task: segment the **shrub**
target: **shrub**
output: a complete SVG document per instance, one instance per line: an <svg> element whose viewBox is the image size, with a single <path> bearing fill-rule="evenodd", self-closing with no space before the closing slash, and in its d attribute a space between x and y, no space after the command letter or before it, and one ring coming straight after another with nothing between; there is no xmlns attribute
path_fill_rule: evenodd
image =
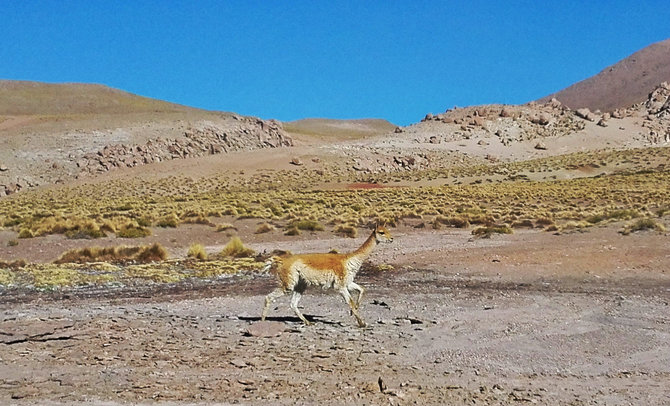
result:
<svg viewBox="0 0 670 406"><path fill-rule="evenodd" d="M221 256L228 257L240 258L245 257L251 257L255 255L255 251L245 246L239 237L235 236L229 242L223 249L220 254Z"/></svg>
<svg viewBox="0 0 670 406"><path fill-rule="evenodd" d="M207 254L203 245L199 244L195 243L197 244L192 244L189 248L187 255L188 257L193 258L200 260L206 260L207 258Z"/></svg>
<svg viewBox="0 0 670 406"><path fill-rule="evenodd" d="M12 239L8 241L7 246L10 247L17 246L19 244L18 240L14 239Z"/></svg>

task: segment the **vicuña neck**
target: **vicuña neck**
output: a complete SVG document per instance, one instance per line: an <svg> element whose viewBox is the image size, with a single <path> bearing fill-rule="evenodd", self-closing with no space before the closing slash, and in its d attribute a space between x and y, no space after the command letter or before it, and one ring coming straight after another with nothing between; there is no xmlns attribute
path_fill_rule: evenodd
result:
<svg viewBox="0 0 670 406"><path fill-rule="evenodd" d="M352 256L361 257L366 257L370 254L377 244L377 243L374 231L363 244L356 250L352 254Z"/></svg>

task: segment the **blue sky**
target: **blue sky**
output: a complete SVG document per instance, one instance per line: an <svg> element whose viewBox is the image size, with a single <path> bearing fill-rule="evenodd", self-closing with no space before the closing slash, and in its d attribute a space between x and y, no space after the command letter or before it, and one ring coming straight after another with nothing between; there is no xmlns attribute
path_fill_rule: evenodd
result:
<svg viewBox="0 0 670 406"><path fill-rule="evenodd" d="M0 78L38 81L99 83L146 96L213 110L229 111L286 121L309 117L348 118L379 117L403 125L418 121L428 112L438 113L454 106L493 103L522 103L542 97L592 75L649 44L670 38L670 6L667 1L334 1L22 1L0 0Z"/></svg>

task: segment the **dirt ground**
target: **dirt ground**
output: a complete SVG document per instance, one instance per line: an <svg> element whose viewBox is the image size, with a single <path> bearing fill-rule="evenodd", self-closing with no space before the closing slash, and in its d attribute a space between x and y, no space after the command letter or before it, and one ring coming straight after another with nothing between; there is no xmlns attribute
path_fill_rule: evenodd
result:
<svg viewBox="0 0 670 406"><path fill-rule="evenodd" d="M342 300L336 295L310 290L301 303L304 313L316 323L305 328L290 310L287 298L278 299L268 322L258 320L264 297L274 286L273 275L252 273L205 282L98 291L86 290L46 293L2 292L0 335L0 402L4 404L67 404L79 402L102 405L164 402L168 404L473 404L670 405L670 247L667 235L647 232L622 237L614 225L571 234L555 235L533 231L473 240L466 231L397 229L394 244L379 246L370 259L373 264L392 263L394 270L361 272L356 280L367 289L360 312L369 325L359 329ZM258 240L253 248L290 248L295 252L353 248L365 238L362 234L356 240L304 235L301 242Z"/></svg>

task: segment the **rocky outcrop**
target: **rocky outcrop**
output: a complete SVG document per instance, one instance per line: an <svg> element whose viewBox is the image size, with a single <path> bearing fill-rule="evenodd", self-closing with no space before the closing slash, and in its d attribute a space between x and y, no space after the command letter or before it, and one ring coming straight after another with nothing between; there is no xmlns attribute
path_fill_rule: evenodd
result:
<svg viewBox="0 0 670 406"><path fill-rule="evenodd" d="M148 140L144 145L132 145L118 144L108 145L95 153L88 153L76 162L77 167L85 173L94 173L105 172L116 168L131 167L174 159L181 159L212 155L235 151L265 148L274 148L293 145L292 140L277 121L243 118L237 117L245 124L238 127L224 129L212 123L203 123L195 127L187 128L182 137L177 139L155 138Z"/></svg>

